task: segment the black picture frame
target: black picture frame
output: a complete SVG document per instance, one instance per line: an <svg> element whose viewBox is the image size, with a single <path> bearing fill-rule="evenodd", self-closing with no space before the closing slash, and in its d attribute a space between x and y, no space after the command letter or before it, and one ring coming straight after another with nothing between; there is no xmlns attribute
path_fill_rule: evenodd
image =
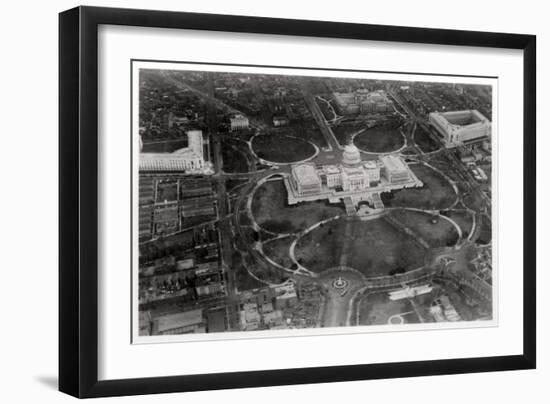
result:
<svg viewBox="0 0 550 404"><path fill-rule="evenodd" d="M536 364L536 184L535 138L536 116L536 36L528 35L434 29L236 16L109 8L77 7L59 15L59 258L59 390L80 398L299 384L510 370L535 368ZM100 24L267 34L447 45L518 49L523 51L524 68L523 87L524 207L523 252L523 351L522 355L474 358L291 369L98 381L98 140L98 28Z"/></svg>

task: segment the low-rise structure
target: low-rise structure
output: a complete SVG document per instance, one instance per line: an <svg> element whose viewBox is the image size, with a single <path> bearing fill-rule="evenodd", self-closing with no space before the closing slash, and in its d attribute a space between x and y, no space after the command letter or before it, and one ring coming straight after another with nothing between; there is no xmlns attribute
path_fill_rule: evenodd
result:
<svg viewBox="0 0 550 404"><path fill-rule="evenodd" d="M194 310L178 313L165 315L156 318L153 322L153 335L171 335L176 334L199 333L205 332L205 324L203 316L202 309L198 309Z"/></svg>
<svg viewBox="0 0 550 404"><path fill-rule="evenodd" d="M295 287L293 283L283 285L274 287L273 289L275 294L275 302L277 309L281 309L291 307L295 305L298 301L297 293Z"/></svg>
<svg viewBox="0 0 550 404"><path fill-rule="evenodd" d="M256 303L243 303L243 308L240 313L241 330L246 331L256 330L259 328L261 320L261 316L258 310L258 307Z"/></svg>
<svg viewBox="0 0 550 404"><path fill-rule="evenodd" d="M285 116L274 116L272 120L275 127L279 127L288 125L289 123L289 118Z"/></svg>
<svg viewBox="0 0 550 404"><path fill-rule="evenodd" d="M242 115L236 115L230 118L230 128L231 132L239 131L240 130L245 130L249 128L249 119L246 117Z"/></svg>

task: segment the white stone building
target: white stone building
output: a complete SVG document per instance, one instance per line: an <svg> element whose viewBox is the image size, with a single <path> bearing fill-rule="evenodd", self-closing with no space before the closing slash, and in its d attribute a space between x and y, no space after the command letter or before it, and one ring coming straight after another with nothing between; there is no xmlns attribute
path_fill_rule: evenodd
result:
<svg viewBox="0 0 550 404"><path fill-rule="evenodd" d="M442 137L446 147L451 148L483 141L491 138L491 122L477 110L462 110L464 111L434 112L429 114L429 122L439 133Z"/></svg>
<svg viewBox="0 0 550 404"><path fill-rule="evenodd" d="M419 187L423 185L410 169L405 161L397 155L388 155L376 160L363 161L359 151L355 145L349 144L344 149L341 163L337 164L318 167L311 162L296 165L292 167L290 177L285 180L288 196L288 204L295 204L300 202L327 199L332 203L337 203L343 200L350 200L354 203L365 201L370 203L377 208L383 207L380 198L380 193L411 187Z"/></svg>
<svg viewBox="0 0 550 404"><path fill-rule="evenodd" d="M139 170L155 172L162 171L167 171L182 172L192 174L209 174L213 173L211 163L205 161L204 156L202 131L198 130L191 130L186 133L188 137L188 147L177 150L172 153L139 153ZM141 138L140 145L142 147Z"/></svg>
<svg viewBox="0 0 550 404"><path fill-rule="evenodd" d="M249 128L249 119L246 117L242 115L236 115L230 118L230 128L231 132L242 130L245 130Z"/></svg>

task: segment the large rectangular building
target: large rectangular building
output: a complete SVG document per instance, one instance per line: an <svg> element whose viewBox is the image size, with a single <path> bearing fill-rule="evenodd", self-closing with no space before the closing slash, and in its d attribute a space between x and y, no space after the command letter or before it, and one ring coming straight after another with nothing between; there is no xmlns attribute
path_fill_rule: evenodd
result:
<svg viewBox="0 0 550 404"><path fill-rule="evenodd" d="M139 157L139 172L179 172L191 174L213 174L211 162L205 161L204 156L202 131L198 130L191 130L186 133L188 138L188 147L177 150L172 153L144 153L140 152Z"/></svg>
<svg viewBox="0 0 550 404"><path fill-rule="evenodd" d="M362 161L357 147L353 145L347 145L343 153L342 164L327 165L318 167L313 163L305 163L292 166L291 175L284 178L285 186L287 190L288 204L292 205L301 202L328 199L330 203L339 203L343 201L349 208L349 214L355 212L354 206L362 201L369 203L376 209L383 209L383 204L380 198L381 193L407 188L424 186L401 157L396 155L387 155L375 160Z"/></svg>
<svg viewBox="0 0 550 404"><path fill-rule="evenodd" d="M491 122L477 110L464 110L462 111L434 112L429 114L429 122L437 131L442 137L446 147L451 148L459 146L487 140L491 137Z"/></svg>
<svg viewBox="0 0 550 404"><path fill-rule="evenodd" d="M352 115L356 114L381 113L393 111L393 103L391 100L383 90L371 91L360 89L354 92L344 93L333 92L333 98L338 112L343 115Z"/></svg>

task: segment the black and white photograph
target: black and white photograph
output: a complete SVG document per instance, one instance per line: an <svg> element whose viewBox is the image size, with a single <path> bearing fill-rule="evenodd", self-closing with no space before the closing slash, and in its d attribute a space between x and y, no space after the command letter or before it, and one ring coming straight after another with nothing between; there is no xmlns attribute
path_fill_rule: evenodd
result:
<svg viewBox="0 0 550 404"><path fill-rule="evenodd" d="M1 403L71 404L82 398L108 404L342 404L446 404L539 403L549 396L550 341L550 185L550 135L550 26L543 1L508 2L464 0L450 4L434 0L353 1L161 0L94 0L84 5L73 0L3 3L2 40L2 264Z"/></svg>
<svg viewBox="0 0 550 404"><path fill-rule="evenodd" d="M128 147L133 147L133 328L134 342L162 341L161 337L209 334L219 337L298 335L302 332L314 333L386 331L497 326L498 268L493 259L493 206L492 178L495 172L497 78L273 68L138 61L132 61L132 132Z"/></svg>

